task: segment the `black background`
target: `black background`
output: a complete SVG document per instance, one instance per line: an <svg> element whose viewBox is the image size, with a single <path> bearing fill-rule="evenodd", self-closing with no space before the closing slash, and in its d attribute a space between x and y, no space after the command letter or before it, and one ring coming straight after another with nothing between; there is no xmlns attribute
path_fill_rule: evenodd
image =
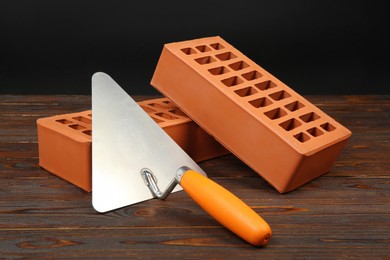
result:
<svg viewBox="0 0 390 260"><path fill-rule="evenodd" d="M254 61L301 94L388 94L389 83L389 9L384 1L292 1L288 0L252 1L163 1L56 1L52 0L38 1L0 1L0 94L90 94L91 76L96 71L106 72L131 94L158 94L149 84L164 43L219 35Z"/></svg>

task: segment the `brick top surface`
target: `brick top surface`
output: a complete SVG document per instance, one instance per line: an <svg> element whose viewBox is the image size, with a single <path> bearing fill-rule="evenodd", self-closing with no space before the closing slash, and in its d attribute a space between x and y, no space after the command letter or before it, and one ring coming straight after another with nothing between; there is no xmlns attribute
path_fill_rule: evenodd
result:
<svg viewBox="0 0 390 260"><path fill-rule="evenodd" d="M48 127L51 129L61 133L68 137L81 142L92 142L92 111L89 110L81 112L59 115L38 119L38 124ZM185 115L173 102L166 98L155 99L137 102L146 113L162 128L192 121L192 120Z"/></svg>

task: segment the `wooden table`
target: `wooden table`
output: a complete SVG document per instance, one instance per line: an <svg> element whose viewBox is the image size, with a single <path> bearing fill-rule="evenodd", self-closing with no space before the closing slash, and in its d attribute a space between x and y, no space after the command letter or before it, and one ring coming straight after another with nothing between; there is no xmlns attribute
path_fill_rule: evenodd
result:
<svg viewBox="0 0 390 260"><path fill-rule="evenodd" d="M90 96L22 96L0 95L0 258L16 258L23 257L44 259L73 258L90 258L94 259L131 258L243 259L340 259L344 258L363 259L390 259L390 96L306 96L310 101L351 130L353 135L331 171L290 193L280 194L238 159L231 155L203 162L201 166L211 178L229 189L245 201L269 223L273 230L273 236L269 245L262 248L253 247L231 233L206 214L183 192L173 194L166 201L152 200L104 214L96 213L91 204L91 195L40 168L38 162L36 119L53 115L83 111L91 108ZM152 97L136 97L140 100Z"/></svg>

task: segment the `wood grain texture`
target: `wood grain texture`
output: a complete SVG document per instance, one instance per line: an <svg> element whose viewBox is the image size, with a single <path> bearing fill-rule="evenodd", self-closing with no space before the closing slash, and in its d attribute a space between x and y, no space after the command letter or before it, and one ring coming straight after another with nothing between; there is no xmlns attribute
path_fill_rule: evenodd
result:
<svg viewBox="0 0 390 260"><path fill-rule="evenodd" d="M36 122L38 118L90 109L91 105L90 96L30 96L0 95L0 258L70 259L79 258L101 259L130 258L155 259L159 258L190 259L368 259L389 259L390 253L390 96L306 96L311 102L351 130L353 135L331 171L292 192L280 194L237 158L231 155L203 162L199 165L208 173L210 178L224 186L242 199L268 222L273 230L273 237L267 247L259 248L251 246L221 226L204 212L183 192L173 194L165 201L151 200L104 214L96 213L91 204L91 195L40 168L38 162ZM154 97L135 97L136 100L150 99Z"/></svg>

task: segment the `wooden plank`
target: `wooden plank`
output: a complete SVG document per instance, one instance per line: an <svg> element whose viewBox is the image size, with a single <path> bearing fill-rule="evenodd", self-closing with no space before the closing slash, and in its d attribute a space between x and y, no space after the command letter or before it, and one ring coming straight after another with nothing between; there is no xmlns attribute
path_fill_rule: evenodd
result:
<svg viewBox="0 0 390 260"><path fill-rule="evenodd" d="M86 110L90 108L90 96L24 96L0 95L0 258L29 258L40 259L77 258L173 258L200 259L206 258L229 259L338 259L342 258L365 259L387 259L390 253L390 96L310 96L306 98L351 130L353 135L331 171L292 192L280 194L235 156L230 155L207 161L200 164L212 179L225 186L240 197L269 222L273 230L273 236L269 245L263 248L252 247L221 226L201 209L183 192L172 194L166 201L152 200L103 214L97 213L91 205L91 195L40 168L38 164L36 121L40 117ZM150 97L136 97L140 100Z"/></svg>

